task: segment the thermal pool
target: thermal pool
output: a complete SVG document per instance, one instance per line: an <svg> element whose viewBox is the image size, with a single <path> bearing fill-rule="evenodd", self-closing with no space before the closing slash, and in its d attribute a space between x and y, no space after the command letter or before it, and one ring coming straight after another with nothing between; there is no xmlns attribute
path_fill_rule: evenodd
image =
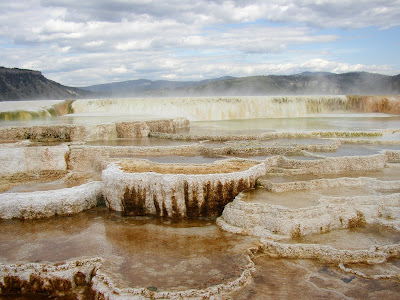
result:
<svg viewBox="0 0 400 300"><path fill-rule="evenodd" d="M276 97L229 97L130 99L100 99L68 101L6 102L0 104L0 298L41 299L56 297L63 299L221 299L300 298L361 299L372 298L399 299L400 290L400 96L280 96Z"/></svg>

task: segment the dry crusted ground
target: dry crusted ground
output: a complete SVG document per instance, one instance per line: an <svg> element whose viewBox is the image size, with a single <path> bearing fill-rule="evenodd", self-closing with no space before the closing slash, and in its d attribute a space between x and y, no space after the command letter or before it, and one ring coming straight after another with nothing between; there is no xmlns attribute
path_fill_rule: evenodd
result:
<svg viewBox="0 0 400 300"><path fill-rule="evenodd" d="M216 162L212 164L206 165L199 164L195 165L177 164L166 164L154 163L146 161L123 161L118 164L123 172L133 173L154 172L162 174L183 174L188 175L211 174L231 173L244 171L256 165L257 163L245 161L234 161Z"/></svg>
<svg viewBox="0 0 400 300"><path fill-rule="evenodd" d="M37 173L18 173L11 176L0 176L0 193L4 192L15 186L23 184L36 183L41 183L50 182L64 178L66 184L69 187L77 186L88 182L92 180L100 180L101 176L91 173L71 173L67 174L67 171L42 171Z"/></svg>

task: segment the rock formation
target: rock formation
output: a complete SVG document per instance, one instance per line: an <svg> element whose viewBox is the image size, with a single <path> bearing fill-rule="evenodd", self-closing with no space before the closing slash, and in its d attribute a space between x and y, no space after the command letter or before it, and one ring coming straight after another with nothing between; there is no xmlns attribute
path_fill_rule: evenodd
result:
<svg viewBox="0 0 400 300"><path fill-rule="evenodd" d="M184 166L178 171L174 170L174 166L158 166L152 163L135 162L123 163L119 165L112 164L103 171L104 193L107 206L111 209L130 215L154 215L175 218L190 217L214 217L220 215L223 209L239 192L254 187L256 178L265 174L265 167L263 163L257 165L236 161L215 162L214 165L205 167L200 165Z"/></svg>
<svg viewBox="0 0 400 300"><path fill-rule="evenodd" d="M398 127L399 97L365 96L297 97L231 97L188 99L134 99L100 99L87 101L61 102L35 106L28 113L26 102L18 114L7 109L3 116L7 126L0 127L0 246L2 261L0 265L0 295L44 295L48 296L105 299L241 299L236 293L253 284L263 284L261 279L252 280L258 260L280 263L300 264L301 270L295 276L306 276L306 283L312 282L315 289L320 283L314 273L328 275L327 284L351 286L355 291L365 288L351 285L350 281L358 279L371 282L367 289L395 296L398 289L400 246L398 236L400 229L400 131ZM174 234L181 234L189 228L197 235L199 221L207 222L204 235L214 230L213 241L228 238L224 234L246 239L246 247L234 244L245 257L238 265L238 271L232 272L227 265L227 278L215 268L205 271L207 283L195 289L184 288L178 283L172 288L159 289L155 286L131 286L121 278L140 275L135 272L142 267L158 276L167 276L169 267L186 277L188 263L200 268L214 263L202 251L182 252L192 260L183 264L161 259L159 248L164 243L183 251L194 241L183 236L178 244L169 243L178 239L172 234L171 240L161 239L154 231L144 232L141 240L129 229L147 221L153 230L162 223L168 233L174 225ZM189 120L229 120L239 118L270 117L302 117L318 116L318 121L326 113L385 113L385 119L373 120L347 131L334 128L313 128L290 130L261 129L250 132L246 128L214 130L221 122L194 122L190 125ZM24 118L40 117L46 115L58 116L72 112L88 114L92 111L104 113L130 112L137 116L130 121L119 119L107 123L24 125L13 123L9 116L20 114ZM155 251L125 265L138 248L128 246L138 241L140 249L147 240ZM40 243L36 240L45 228L52 238L62 239L55 247L56 256L49 260L46 255L52 251L48 246L53 240ZM144 264L146 259L165 268L163 275ZM167 109L167 118L139 117L153 115ZM341 115L328 120L329 125L344 121ZM80 257L84 246L90 247L89 257ZM343 290L335 290L335 296L348 297ZM70 218L82 221L81 227L75 227ZM226 256L225 247L211 244ZM88 236L95 236L96 243L88 245ZM16 225L16 239L8 232ZM278 275L287 278L288 274L283 271ZM219 278L215 283L209 278Z"/></svg>

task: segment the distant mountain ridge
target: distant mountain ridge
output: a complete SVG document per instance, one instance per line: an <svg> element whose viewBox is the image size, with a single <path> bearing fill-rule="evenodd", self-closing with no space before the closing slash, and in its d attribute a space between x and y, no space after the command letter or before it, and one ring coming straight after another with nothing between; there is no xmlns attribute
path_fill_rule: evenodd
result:
<svg viewBox="0 0 400 300"><path fill-rule="evenodd" d="M127 81L103 84L90 86L86 87L82 87L81 89L102 94L103 96L107 96L128 97L133 95L131 94L140 95L149 95L154 93L157 94L157 91L164 93L176 91L181 90L192 87L205 85L213 82L232 79L236 77L227 76L218 78L202 80L200 81L175 81L159 80L153 81L146 79L131 80Z"/></svg>
<svg viewBox="0 0 400 300"><path fill-rule="evenodd" d="M84 87L82 89L89 91L101 93L105 96L112 97L127 97L142 96L146 97L179 96L215 96L286 95L321 95L328 94L332 95L345 94L373 95L380 94L400 94L400 75L392 76L363 72L354 72L339 74L324 72L303 72L303 73L291 75L275 75L242 77L238 78L232 77L223 77L214 79L199 81L166 81L136 80Z"/></svg>
<svg viewBox="0 0 400 300"><path fill-rule="evenodd" d="M324 72L307 72L291 75L270 75L266 76L234 77L228 76L198 81L182 81L152 80L142 79L96 85L78 88L65 86L44 77L40 71L0 67L0 101L12 100L61 99L95 98L110 97L150 97L187 96L236 96L269 95L347 95L355 94L362 95L381 95L400 94L400 75L392 76L363 72L354 72L339 74Z"/></svg>
<svg viewBox="0 0 400 300"><path fill-rule="evenodd" d="M25 100L48 99L58 100L59 99L73 99L85 97L92 93L78 88L64 86L54 81L45 78L40 71L14 68L8 68L0 67L0 101L13 100Z"/></svg>
<svg viewBox="0 0 400 300"><path fill-rule="evenodd" d="M273 75L267 76L257 76L232 79L227 81L215 82L206 86L194 88L193 93L221 95L281 95L285 94L290 95L322 95L327 94L334 95L343 94L347 95L352 94L368 95L381 94L400 94L400 75L395 76L391 76L362 72L353 72L351 73L338 74L330 73L312 73L282 76L277 76Z"/></svg>

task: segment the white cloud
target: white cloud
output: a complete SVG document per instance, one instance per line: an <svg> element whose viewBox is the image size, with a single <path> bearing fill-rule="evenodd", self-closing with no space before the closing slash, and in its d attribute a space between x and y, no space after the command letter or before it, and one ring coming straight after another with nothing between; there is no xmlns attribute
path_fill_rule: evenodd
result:
<svg viewBox="0 0 400 300"><path fill-rule="evenodd" d="M93 40L89 42L86 42L84 45L84 46L89 47L101 47L105 42L102 40Z"/></svg>
<svg viewBox="0 0 400 300"><path fill-rule="evenodd" d="M400 71L394 69L393 66L387 65L374 65L352 64L340 62L324 60L324 59L315 58L299 63L290 62L290 63L274 65L266 65L266 68L270 70L274 73L283 74L289 74L298 73L306 71L320 71L338 73L354 72L363 71L378 73L390 73L394 71Z"/></svg>
<svg viewBox="0 0 400 300"><path fill-rule="evenodd" d="M89 0L84 1L70 0L46 0L42 2L45 7L66 9L68 19L77 20L101 20L113 22L118 22L123 19L132 19L140 15L146 15L158 19L172 19L187 24L192 24L199 20L204 24L243 22L250 22L260 19L264 19L282 22L301 22L322 27L337 27L356 28L368 26L391 27L400 25L400 4L398 0L361 0L357 1L347 0L318 0L272 0L268 1L260 0L248 1L244 0L232 1L220 1L200 0L196 1L186 0L152 1L123 1Z"/></svg>
<svg viewBox="0 0 400 300"><path fill-rule="evenodd" d="M113 68L110 70L114 73L120 74L123 74L128 72L127 68L123 65L120 66L115 68Z"/></svg>
<svg viewBox="0 0 400 300"><path fill-rule="evenodd" d="M161 78L188 79L208 78L227 75L239 76L265 74L286 74L306 70L342 72L359 70L393 74L400 71L398 62L382 64L350 62L332 55L333 51L316 50L313 56L302 54L301 47L305 46L330 44L340 41L341 37L335 33L326 34L321 28L361 28L375 26L383 29L400 26L400 0L362 0L358 1L344 0L329 1L293 0L250 1L200 0L196 1L182 0L157 1L143 0L127 1L89 0L85 1L71 0L17 0L0 2L0 22L1 52L0 65L15 67L25 67L41 70L47 76L64 84L80 86L111 81L117 78L133 79L138 78L157 79Z"/></svg>
<svg viewBox="0 0 400 300"><path fill-rule="evenodd" d="M116 56L102 58L106 65L113 65L116 67L111 68L108 76L98 76L104 73L104 66L89 62L84 68L88 70L87 74L79 70L66 70L63 72L51 73L53 79L66 84L84 86L93 83L104 83L114 81L117 74L120 81L138 78L178 80L195 80L220 77L227 75L240 77L241 76L247 76L271 74L283 75L300 73L306 71L322 71L338 73L357 71L364 71L387 74L400 73L400 70L390 65L373 65L353 64L327 60L323 59L312 59L299 62L293 61L282 63L257 63L226 60L222 57L199 57L195 59L191 57L179 58L170 57L167 59L154 53L147 56L152 60L144 58L133 60L131 65L121 66ZM68 63L77 65L84 63L84 59L81 61L71 61Z"/></svg>

